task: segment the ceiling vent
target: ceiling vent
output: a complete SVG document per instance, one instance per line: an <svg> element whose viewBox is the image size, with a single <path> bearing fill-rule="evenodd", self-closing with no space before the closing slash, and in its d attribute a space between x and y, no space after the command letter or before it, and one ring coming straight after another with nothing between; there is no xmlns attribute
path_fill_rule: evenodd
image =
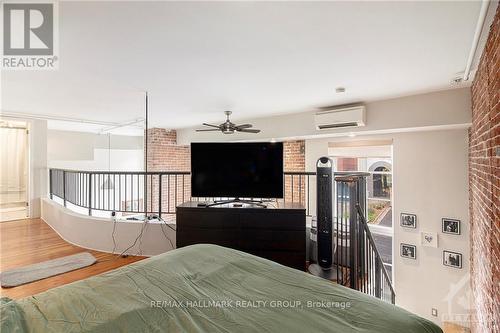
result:
<svg viewBox="0 0 500 333"><path fill-rule="evenodd" d="M350 107L337 108L318 112L315 115L315 125L317 130L324 130L341 128L356 127L365 126L365 121L366 111L365 106L352 106Z"/></svg>

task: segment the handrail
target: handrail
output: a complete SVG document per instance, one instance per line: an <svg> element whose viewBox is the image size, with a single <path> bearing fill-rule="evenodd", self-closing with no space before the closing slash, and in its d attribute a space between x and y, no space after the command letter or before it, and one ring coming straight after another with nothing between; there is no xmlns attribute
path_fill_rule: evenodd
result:
<svg viewBox="0 0 500 333"><path fill-rule="evenodd" d="M394 289L366 220L364 210L366 206L366 179L369 173L358 172L354 173L349 173L337 174L335 178L337 189L336 203L337 207L337 219L335 231L336 237L335 242L336 248L334 257L337 273L337 282L341 284L384 300L389 299L384 291L387 284L390 290L390 300L394 305L395 299Z"/></svg>
<svg viewBox="0 0 500 333"><path fill-rule="evenodd" d="M108 174L112 174L119 175L117 174L126 175L160 175L158 174L165 175L187 175L192 174L188 171L147 171L149 172L141 171L96 171L82 170L66 169L54 168L50 168L49 170L69 172L75 173Z"/></svg>
<svg viewBox="0 0 500 333"><path fill-rule="evenodd" d="M287 175L316 175L316 172L297 171L285 171L284 174Z"/></svg>
<svg viewBox="0 0 500 333"><path fill-rule="evenodd" d="M394 302L395 292L388 274L383 262L380 254L373 238L365 217L360 205L356 203L356 208L366 234L370 242L374 245L373 247L376 257L376 258L380 265L385 278L391 290L391 299L393 304Z"/></svg>

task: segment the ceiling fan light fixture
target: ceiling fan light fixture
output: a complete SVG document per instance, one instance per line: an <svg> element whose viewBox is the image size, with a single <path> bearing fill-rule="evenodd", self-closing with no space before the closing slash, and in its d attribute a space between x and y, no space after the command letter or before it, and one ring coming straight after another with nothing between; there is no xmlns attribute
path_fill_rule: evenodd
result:
<svg viewBox="0 0 500 333"><path fill-rule="evenodd" d="M195 131L199 132L216 131L220 131L224 134L233 134L234 132L238 132L251 133L255 134L261 131L257 129L252 129L253 125L251 124L246 124L236 125L230 121L229 116L233 113L230 111L223 111L226 116L226 121L219 125L214 125L206 123L203 123L204 126L210 127L210 129L198 129Z"/></svg>

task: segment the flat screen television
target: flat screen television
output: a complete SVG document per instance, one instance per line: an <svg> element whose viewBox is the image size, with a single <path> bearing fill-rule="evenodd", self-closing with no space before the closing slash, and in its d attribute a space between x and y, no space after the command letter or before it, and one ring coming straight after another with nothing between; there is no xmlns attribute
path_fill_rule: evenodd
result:
<svg viewBox="0 0 500 333"><path fill-rule="evenodd" d="M268 198L283 198L283 143L260 143L191 143L191 193L193 197Z"/></svg>

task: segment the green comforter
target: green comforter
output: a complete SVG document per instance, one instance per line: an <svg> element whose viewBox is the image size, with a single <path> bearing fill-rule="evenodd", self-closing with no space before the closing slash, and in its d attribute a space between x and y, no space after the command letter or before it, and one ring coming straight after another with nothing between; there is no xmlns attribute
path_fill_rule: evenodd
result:
<svg viewBox="0 0 500 333"><path fill-rule="evenodd" d="M1 332L226 332L378 332L384 333L443 332L436 325L400 308L361 293L255 256L213 245L197 245L179 249L103 274L16 301L1 299Z"/></svg>

